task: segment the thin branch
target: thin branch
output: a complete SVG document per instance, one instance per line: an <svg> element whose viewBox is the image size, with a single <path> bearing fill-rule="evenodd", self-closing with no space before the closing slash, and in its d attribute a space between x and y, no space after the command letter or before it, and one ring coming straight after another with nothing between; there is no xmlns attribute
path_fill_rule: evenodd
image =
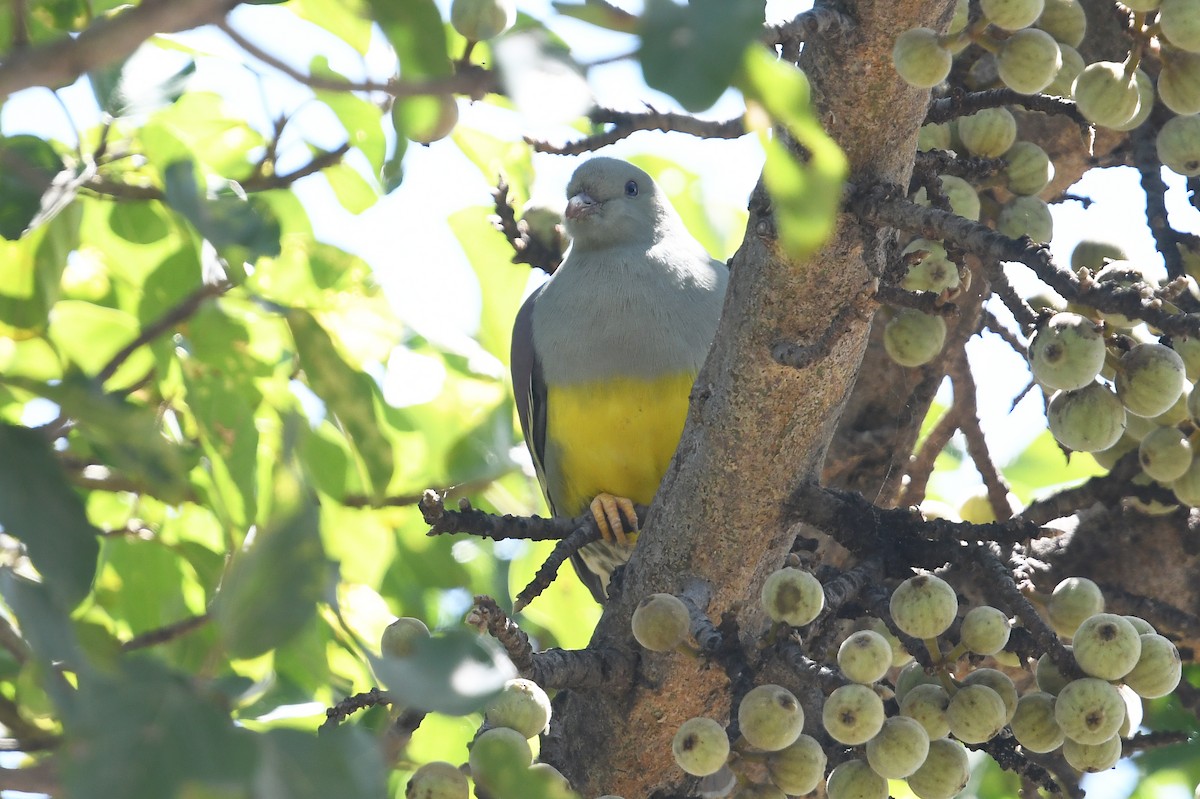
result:
<svg viewBox="0 0 1200 799"><path fill-rule="evenodd" d="M931 102L924 123L942 123L986 109L1014 105L1036 112L1066 116L1085 130L1091 130L1091 124L1079 111L1074 101L1044 94L1024 95L1007 88L999 88L967 93L958 90Z"/></svg>
<svg viewBox="0 0 1200 799"><path fill-rule="evenodd" d="M1186 274L1182 256L1178 247L1178 234L1169 224L1165 197L1167 187L1161 176L1161 163L1157 154L1156 138L1157 130L1154 125L1144 125L1132 131L1134 165L1140 176L1140 183L1146 198L1146 218L1148 227L1153 236L1158 250L1164 260L1168 278L1176 278Z"/></svg>
<svg viewBox="0 0 1200 799"><path fill-rule="evenodd" d="M137 349L151 342L195 314L207 299L221 296L233 287L232 283L223 281L218 283L205 284L192 292L154 321L144 327L136 338L116 353L100 371L96 376L96 381L102 384L115 374L120 367Z"/></svg>
<svg viewBox="0 0 1200 799"><path fill-rule="evenodd" d="M935 208L923 207L898 196L894 188L875 185L856 191L849 200L849 208L867 222L916 233L930 239L947 240L980 257L984 263L1014 262L1023 264L1033 270L1036 276L1068 301L1075 301L1102 311L1120 313L1145 321L1169 335L1186 337L1200 335L1200 313L1173 313L1163 306L1163 302L1144 286L1120 287L1109 282L1099 283L1085 273L1082 277L1055 264L1046 245L1034 242L1027 237L1012 239L981 224Z"/></svg>
<svg viewBox="0 0 1200 799"><path fill-rule="evenodd" d="M172 641L184 636L198 629L212 620L208 612L189 617L159 628L142 633L122 643L121 648L124 653Z"/></svg>
<svg viewBox="0 0 1200 799"><path fill-rule="evenodd" d="M909 479L898 505L905 507L918 505L925 499L926 489L934 468L937 458L945 448L958 428L959 405L953 404L941 417L927 435L920 448L910 463L907 471Z"/></svg>
<svg viewBox="0 0 1200 799"><path fill-rule="evenodd" d="M953 152L942 150L919 151L916 155L915 167L936 174L948 174L973 182L982 181L997 175L1007 167L1007 162L1002 158L988 158L968 156L960 156Z"/></svg>
<svg viewBox="0 0 1200 799"><path fill-rule="evenodd" d="M991 311L984 309L982 319L983 329L989 331L998 336L1018 354L1023 357L1027 357L1027 346L1009 329L1001 323Z"/></svg>
<svg viewBox="0 0 1200 799"><path fill-rule="evenodd" d="M54 762L48 759L26 768L0 768L0 790L9 790L35 794L45 794L59 797L62 793L62 786L58 776Z"/></svg>
<svg viewBox="0 0 1200 799"><path fill-rule="evenodd" d="M239 0L145 0L141 4L120 13L97 20L76 37L66 36L43 45L14 51L0 63L0 99L17 91L35 86L56 87L68 85L85 73L111 64L130 55L144 42L155 34L176 32L218 22L233 8L239 4Z"/></svg>
<svg viewBox="0 0 1200 799"><path fill-rule="evenodd" d="M527 676L533 671L533 649L528 635L522 631L516 623L507 616L492 597L478 594L474 599L474 605L466 618L466 623L490 635L500 643L522 676Z"/></svg>
<svg viewBox="0 0 1200 799"><path fill-rule="evenodd" d="M477 101L490 93L497 91L498 83L495 73L479 66L460 62L456 63L457 71L453 75L420 81L408 81L390 80L386 82L368 81L351 81L341 78L315 75L299 70L253 43L233 28L226 21L218 22L217 27L246 52L296 81L316 90L344 92L374 92L385 93L394 97L407 97L421 95L463 94Z"/></svg>
<svg viewBox="0 0 1200 799"><path fill-rule="evenodd" d="M495 515L474 509L466 498L459 499L457 511L446 508L441 497L435 491L427 490L419 503L425 522L430 525L429 536L458 533L464 533L494 540L507 540L511 539L540 541L564 539L580 527L595 526L594 518L589 512L573 518L562 517L545 518L534 516ZM639 525L645 518L647 506L635 506L639 519ZM600 531L595 527L597 538Z"/></svg>
<svg viewBox="0 0 1200 799"><path fill-rule="evenodd" d="M319 728L319 732L324 732L332 729L354 713L360 710L381 705L390 705L393 701L387 693L374 686L370 691L353 695L342 700L332 707L326 709L326 719Z"/></svg>
<svg viewBox="0 0 1200 799"><path fill-rule="evenodd" d="M948 319L956 317L960 311L957 305L947 302L942 295L927 291L910 291L887 284L881 284L878 288L875 298L881 303L894 307L901 307L915 309L932 316L941 316Z"/></svg>
<svg viewBox="0 0 1200 799"><path fill-rule="evenodd" d="M956 356L948 361L948 373L952 383L959 426L966 440L967 451L981 476L986 487L989 501L998 520L1006 520L1012 516L1012 509L1008 500L1009 487L992 460L978 416L977 388L964 351L959 351Z"/></svg>
<svg viewBox="0 0 1200 799"><path fill-rule="evenodd" d="M680 132L703 138L734 139L746 134L746 130L741 117L723 121L702 120L686 114L656 111L652 108L645 112L636 113L600 108L588 113L595 124L613 124L612 129L563 145L557 145L527 137L526 142L539 152L566 155L576 155L597 150L621 140L638 131Z"/></svg>
<svg viewBox="0 0 1200 799"><path fill-rule="evenodd" d="M332 150L318 153L307 163L290 172L282 173L255 174L236 183L245 193L252 193L287 188L299 180L317 173L340 162L352 146L347 142ZM98 174L83 185L87 188L100 194L124 200L162 200L166 197L164 191L156 186L132 184L113 180Z"/></svg>
<svg viewBox="0 0 1200 799"><path fill-rule="evenodd" d="M563 259L563 243L560 236L556 242L545 242L536 234L524 218L518 220L512 205L508 198L509 185L501 177L492 193L496 215L494 223L498 230L505 235L515 253L512 259L513 263L525 263L540 269L549 274L553 274Z"/></svg>
<svg viewBox="0 0 1200 799"><path fill-rule="evenodd" d="M425 490L420 493L395 495L379 498L358 494L350 494L341 498L340 503L343 507L376 509L390 507L406 507L419 504L425 495ZM455 485L437 489L436 493L443 499L456 498L478 493L489 487L498 479L512 470L507 470L503 472Z"/></svg>
<svg viewBox="0 0 1200 799"><path fill-rule="evenodd" d="M1017 515L1036 524L1045 524L1053 520L1071 515L1098 502L1108 507L1116 507L1129 493L1131 479L1142 472L1136 451L1123 456L1106 475L1093 477L1078 486L1064 489L1033 502Z"/></svg>

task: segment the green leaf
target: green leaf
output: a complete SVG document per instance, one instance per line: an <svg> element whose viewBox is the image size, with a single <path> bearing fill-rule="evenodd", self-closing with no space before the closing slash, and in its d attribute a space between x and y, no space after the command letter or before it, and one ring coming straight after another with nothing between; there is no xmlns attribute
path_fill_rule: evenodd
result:
<svg viewBox="0 0 1200 799"><path fill-rule="evenodd" d="M378 742L367 732L355 725L346 724L317 736L296 730L282 729L270 730L259 739L260 763L255 779L255 799L327 799L332 796L341 799L376 799L386 795L385 771Z"/></svg>
<svg viewBox="0 0 1200 799"><path fill-rule="evenodd" d="M0 236L10 240L18 239L41 210L43 197L50 188L55 176L63 170L63 162L48 142L31 134L0 138Z"/></svg>
<svg viewBox="0 0 1200 799"><path fill-rule="evenodd" d="M324 169L322 173L329 183L339 203L352 214L359 214L374 205L379 198L379 191L355 169L348 164L340 163Z"/></svg>
<svg viewBox="0 0 1200 799"><path fill-rule="evenodd" d="M259 436L256 424L255 408L246 397L246 393L258 394L252 386L241 385L234 375L210 368L189 370L184 379L187 390L187 404L197 423L200 441L216 491L212 508L235 529L246 529L254 522L257 512L257 477Z"/></svg>
<svg viewBox="0 0 1200 799"><path fill-rule="evenodd" d="M59 404L65 414L79 423L74 433L88 442L105 463L130 479L144 485L147 491L169 503L180 503L188 496L187 473L191 467L190 456L185 450L166 439L162 433L155 408L135 404L117 395L105 392L94 382L75 372L65 376L62 381L54 385L40 384L30 380L7 379L11 383Z"/></svg>
<svg viewBox="0 0 1200 799"><path fill-rule="evenodd" d="M482 294L486 299L481 309L480 326L476 337L483 346L504 364L509 363L512 325L522 300L530 271L528 266L513 264L505 251L500 233L489 222L493 210L489 208L471 208L455 212L447 221L463 249L478 280Z"/></svg>
<svg viewBox="0 0 1200 799"><path fill-rule="evenodd" d="M44 577L56 602L64 609L73 608L89 592L96 568L99 532L88 522L81 500L66 483L48 441L36 432L25 428L0 425L0 522L6 533L19 539L24 543L35 566Z"/></svg>
<svg viewBox="0 0 1200 799"><path fill-rule="evenodd" d="M759 105L779 125L783 126L806 156L803 163L778 136L767 138L763 130L766 161L763 178L771 198L777 224L780 244L793 261L802 260L817 250L828 238L834 228L848 166L844 153L822 128L812 106L808 81L797 68L779 61L766 48L748 47L739 83L749 107Z"/></svg>
<svg viewBox="0 0 1200 799"><path fill-rule="evenodd" d="M764 3L760 0L694 0L682 7L671 0L648 0L639 27L642 43L639 53L646 84L671 95L690 111L700 111L712 105L728 87L742 61L746 47L759 36L764 19Z"/></svg>
<svg viewBox="0 0 1200 799"><path fill-rule="evenodd" d="M481 709L501 691L506 681L517 676L515 667L494 641L462 630L452 630L442 634L418 641L414 655L404 658L370 658L373 670L389 691L405 706L452 715L464 715Z"/></svg>
<svg viewBox="0 0 1200 799"><path fill-rule="evenodd" d="M115 354L135 339L141 331L137 319L122 311L83 301L65 299L57 302L52 311L49 337L60 353L87 375L94 376L102 370ZM141 348L133 353L118 370L114 377L117 384L130 384L143 377L153 367L153 357L147 349Z"/></svg>
<svg viewBox="0 0 1200 799"><path fill-rule="evenodd" d="M167 797L196 796L249 799L247 788L256 765L255 734L235 726L214 698L199 694L195 678L167 671L166 667L149 658L130 658L120 663L120 669L114 673L91 672L80 676L76 711L65 719L66 745L58 765L67 793L75 799L163 799Z"/></svg>
<svg viewBox="0 0 1200 799"><path fill-rule="evenodd" d="M324 595L331 573L320 539L318 507L292 473L285 468L277 472L273 518L258 529L247 549L237 554L212 605L212 613L225 647L234 658L249 658L263 654L289 640L315 615L317 603Z"/></svg>
<svg viewBox="0 0 1200 799"><path fill-rule="evenodd" d="M448 54L442 20L436 4L431 0L368 0L372 15L397 53L402 77L406 80L443 76L451 74L451 64Z"/></svg>
<svg viewBox="0 0 1200 799"><path fill-rule="evenodd" d="M237 118L227 106L224 98L217 93L191 91L181 95L177 101L153 114L140 132L145 154L151 163L161 168L182 160L193 160L216 175L235 180L243 180L250 173L257 154L267 145L264 137L244 120Z"/></svg>
<svg viewBox="0 0 1200 799"><path fill-rule="evenodd" d="M594 0L586 0L582 3L552 2L553 8L560 14L587 22L598 27L622 33L633 34L637 32L638 20L636 16L616 7L605 0L601 3Z"/></svg>
<svg viewBox="0 0 1200 799"><path fill-rule="evenodd" d="M29 643L31 649L46 663L56 662L70 664L77 669L83 665L79 647L67 613L68 609L61 604L56 595L61 593L61 588L40 583L18 574L8 567L2 567L0 571L0 594L20 623L22 637ZM55 701L65 698L60 693Z"/></svg>
<svg viewBox="0 0 1200 799"><path fill-rule="evenodd" d="M348 436L363 466L369 493L379 497L386 491L394 472L394 455L391 443L380 427L384 424L378 387L370 377L353 369L336 349L329 335L311 314L301 310L292 310L287 316L308 385L326 404Z"/></svg>
<svg viewBox="0 0 1200 799"><path fill-rule="evenodd" d="M49 310L60 296L62 277L70 253L78 247L80 239L79 224L79 208L77 204L32 230L17 242L0 241L0 333L20 340L45 326Z"/></svg>
<svg viewBox="0 0 1200 799"><path fill-rule="evenodd" d="M403 182L403 160L408 144L408 140L402 136L397 135L392 150L382 168L380 177L385 193L389 193L398 187Z"/></svg>
<svg viewBox="0 0 1200 799"><path fill-rule="evenodd" d="M1022 502L1026 504L1033 500L1034 493L1043 493L1050 487L1079 482L1091 477L1106 474L1106 470L1085 453L1076 453L1069 460L1049 431L1044 429L1015 460L1002 469L1004 476L1010 483L1010 487Z"/></svg>
<svg viewBox="0 0 1200 799"><path fill-rule="evenodd" d="M315 95L318 100L330 108L346 132L349 144L362 152L376 173L382 169L386 150L386 141L382 121L384 113L377 105L359 96L346 92L315 90ZM311 74L325 77L345 79L345 77L331 68L325 56L317 56L310 65Z"/></svg>
<svg viewBox="0 0 1200 799"><path fill-rule="evenodd" d="M361 54L367 54L371 41L371 23L366 14L366 4L361 0L292 0L286 6L297 16L319 26L348 44Z"/></svg>
<svg viewBox="0 0 1200 799"><path fill-rule="evenodd" d="M230 264L254 263L260 255L274 256L280 254L280 226L269 205L253 197L244 200L231 196L224 196L208 199L200 192L192 164L188 161L177 161L167 167L165 173L165 197L168 204L191 222L199 233L223 253Z"/></svg>

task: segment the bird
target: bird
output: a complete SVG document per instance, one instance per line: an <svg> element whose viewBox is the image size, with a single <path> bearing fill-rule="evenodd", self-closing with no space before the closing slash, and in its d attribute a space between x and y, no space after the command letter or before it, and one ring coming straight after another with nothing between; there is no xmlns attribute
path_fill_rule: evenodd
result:
<svg viewBox="0 0 1200 799"><path fill-rule="evenodd" d="M522 305L514 321L511 356L512 383L522 430L548 505L555 516L576 516L591 511L603 537L571 555L576 572L598 602L606 601L612 571L628 560L639 529L634 504L650 504L679 442L686 418L690 392L717 329L729 276L727 265L713 258L690 233L660 187L641 168L616 158L593 157L578 166L568 183L563 225L571 242L558 269Z"/></svg>

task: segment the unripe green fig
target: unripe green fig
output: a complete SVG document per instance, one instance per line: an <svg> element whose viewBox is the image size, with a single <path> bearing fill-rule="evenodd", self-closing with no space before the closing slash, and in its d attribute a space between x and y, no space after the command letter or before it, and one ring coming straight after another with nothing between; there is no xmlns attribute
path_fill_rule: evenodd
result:
<svg viewBox="0 0 1200 799"><path fill-rule="evenodd" d="M499 727L486 730L478 735L470 745L469 754L469 765L472 777L478 783L485 786L493 784L514 769L528 768L532 763L532 751L526 739L518 732L508 728Z"/></svg>
<svg viewBox="0 0 1200 799"><path fill-rule="evenodd" d="M823 709L822 722L826 730L835 740L850 746L861 745L878 733L885 719L885 710L881 699L870 687L859 684L848 684L835 689L826 699Z"/></svg>
<svg viewBox="0 0 1200 799"><path fill-rule="evenodd" d="M931 574L922 574L906 579L896 588L890 599L890 610L894 623L903 632L919 639L932 639L943 633L955 619L958 609L958 600L953 588L941 578Z"/></svg>
<svg viewBox="0 0 1200 799"><path fill-rule="evenodd" d="M1003 700L995 691L982 684L965 686L957 691L951 698L947 710L947 717L950 727L951 734L964 743L975 744L981 743L995 737L1005 725L1006 710Z"/></svg>
<svg viewBox="0 0 1200 799"><path fill-rule="evenodd" d="M1164 50L1162 56L1162 65L1158 78L1157 91L1164 105L1169 109L1179 115L1191 115L1200 112L1200 53L1194 53L1177 50Z"/></svg>
<svg viewBox="0 0 1200 799"><path fill-rule="evenodd" d="M961 743L947 738L932 739L925 763L907 778L908 786L919 799L951 799L965 788L971 776L970 766L966 750Z"/></svg>
<svg viewBox="0 0 1200 799"><path fill-rule="evenodd" d="M1116 381L1117 395L1129 413L1146 418L1156 416L1170 409L1182 394L1185 380L1185 368L1179 355L1172 349L1156 342L1144 342L1136 345L1123 355L1118 363Z"/></svg>
<svg viewBox="0 0 1200 799"><path fill-rule="evenodd" d="M901 667L913 661L913 656L904 647L901 641L892 632L882 620L878 618L872 617L867 620L866 627L880 635L888 642L892 652L892 667Z"/></svg>
<svg viewBox="0 0 1200 799"><path fill-rule="evenodd" d="M902 308L888 321L884 331L884 344L886 352L894 361L902 366L911 367L920 366L934 359L941 351L945 341L946 327L944 320L939 316L928 315L916 309Z"/></svg>
<svg viewBox="0 0 1200 799"><path fill-rule="evenodd" d="M1140 69L1136 69L1134 73L1135 82L1139 95L1139 110L1130 120L1120 125L1115 126L1111 129L1118 131L1129 131L1141 126L1149 117L1155 101L1155 88L1154 84L1146 73Z"/></svg>
<svg viewBox="0 0 1200 799"><path fill-rule="evenodd" d="M936 676L925 671L924 667L918 662L912 661L901 669L895 680L895 693L897 702L903 702L908 692L918 686L925 684L941 685Z"/></svg>
<svg viewBox="0 0 1200 799"><path fill-rule="evenodd" d="M918 237L908 244L902 252L907 254L920 251L926 253L919 262L910 266L901 283L901 287L909 291L928 291L940 294L942 291L958 287L960 282L957 266L947 257L944 245L940 242Z"/></svg>
<svg viewBox="0 0 1200 799"><path fill-rule="evenodd" d="M1122 750L1122 742L1119 736L1115 735L1106 740L1095 744L1085 744L1077 742L1068 738L1063 744L1062 753L1068 764L1080 772L1093 773L1107 770L1115 766L1121 756Z"/></svg>
<svg viewBox="0 0 1200 799"><path fill-rule="evenodd" d="M1187 407L1193 385L1185 380L1183 392L1174 404L1164 412L1149 419L1156 427L1175 427L1189 418L1189 413ZM1186 373L1186 362L1185 364L1185 375Z"/></svg>
<svg viewBox="0 0 1200 799"><path fill-rule="evenodd" d="M398 99L392 107L392 119L398 134L418 143L427 144L437 141L449 135L457 123L459 116L457 101L452 95L415 95L410 97Z"/></svg>
<svg viewBox="0 0 1200 799"><path fill-rule="evenodd" d="M883 678L892 666L892 648L884 637L870 630L862 630L851 634L840 645L837 656L838 665L844 675L853 682L864 684L871 684Z"/></svg>
<svg viewBox="0 0 1200 799"><path fill-rule="evenodd" d="M1125 2L1121 3L1134 12L1146 12L1155 10L1159 8L1161 0L1130 0L1130 2Z"/></svg>
<svg viewBox="0 0 1200 799"><path fill-rule="evenodd" d="M898 36L893 49L893 63L899 75L908 83L917 88L930 88L945 80L949 72L953 58L952 54L939 44L938 33L928 28L918 27L906 31Z"/></svg>
<svg viewBox="0 0 1200 799"><path fill-rule="evenodd" d="M813 791L824 777L828 758L817 740L805 734L801 734L794 743L767 756L768 771L774 784L787 794L795 796L802 796Z"/></svg>
<svg viewBox="0 0 1200 799"><path fill-rule="evenodd" d="M981 208L980 202L977 192L970 184L961 178L951 175L940 175L942 191L947 196L953 213L968 219L978 221ZM913 201L919 205L928 206L929 202L926 191L923 186L914 196Z"/></svg>
<svg viewBox="0 0 1200 799"><path fill-rule="evenodd" d="M1041 691L1035 691L1021 696L1009 725L1014 736L1024 749L1036 753L1048 753L1062 745L1065 736L1054 717L1055 696Z"/></svg>
<svg viewBox="0 0 1200 799"><path fill-rule="evenodd" d="M493 700L485 712L486 721L493 727L505 727L515 730L528 738L535 737L547 728L551 717L551 703L545 691L533 681L522 678L515 678L506 683L500 695Z"/></svg>
<svg viewBox="0 0 1200 799"><path fill-rule="evenodd" d="M1200 0L1161 0L1158 19L1160 34L1176 47L1194 53L1200 53Z"/></svg>
<svg viewBox="0 0 1200 799"><path fill-rule="evenodd" d="M776 787L772 785L747 783L736 786L729 799L787 799L784 793Z"/></svg>
<svg viewBox="0 0 1200 799"><path fill-rule="evenodd" d="M888 788L886 779L874 772L865 760L849 759L838 765L829 775L826 786L826 796L830 799L886 799L888 795Z"/></svg>
<svg viewBox="0 0 1200 799"><path fill-rule="evenodd" d="M1077 271L1082 268L1086 268L1095 273L1099 273L1111 261L1125 261L1128 256L1121 246L1113 242L1085 239L1079 242L1072 251L1070 258L1070 266L1073 271Z"/></svg>
<svg viewBox="0 0 1200 799"><path fill-rule="evenodd" d="M1129 432L1127 427L1126 433L1119 439L1117 443L1107 449L1091 453L1096 462L1104 469L1111 470L1122 456L1137 449L1139 443ZM1139 418L1127 416L1127 421Z"/></svg>
<svg viewBox="0 0 1200 799"><path fill-rule="evenodd" d="M936 149L945 150L949 149L951 144L950 126L946 123L927 123L920 128L918 135L918 144L917 149L922 152Z"/></svg>
<svg viewBox="0 0 1200 799"><path fill-rule="evenodd" d="M1047 610L1050 622L1060 636L1069 639L1084 620L1105 610L1105 602L1102 592L1095 582L1085 577L1070 577L1061 581L1053 591L1047 606ZM1044 687L1041 689L1056 693Z"/></svg>
<svg viewBox="0 0 1200 799"><path fill-rule="evenodd" d="M1012 716L1015 711L1018 699L1017 691L1012 679L1006 674L998 669L986 668L978 668L968 674L963 681L963 685L984 685L992 689L1002 700L1005 710L1005 723L1011 720Z"/></svg>
<svg viewBox="0 0 1200 799"><path fill-rule="evenodd" d="M501 34L513 25L516 19L516 0L452 0L450 12L450 21L456 31L470 41L487 41Z"/></svg>
<svg viewBox="0 0 1200 799"><path fill-rule="evenodd" d="M1043 12L1036 22L1036 26L1047 32L1057 41L1073 48L1078 47L1086 34L1087 24L1086 14L1079 0L1046 0Z"/></svg>
<svg viewBox="0 0 1200 799"><path fill-rule="evenodd" d="M1130 671L1136 664L1140 655L1141 645L1140 637L1131 623L1121 616L1109 613L1098 613L1084 620L1073 636L1073 648L1076 661L1085 674L1107 680L1118 680Z"/></svg>
<svg viewBox="0 0 1200 799"><path fill-rule="evenodd" d="M1092 384L1104 364L1106 351L1104 339L1099 325L1078 314L1065 312L1056 314L1038 329L1029 347L1029 361L1033 378L1043 386L1051 389L1072 390L1080 389Z"/></svg>
<svg viewBox="0 0 1200 799"><path fill-rule="evenodd" d="M948 28L948 33L953 34L958 33L964 30L969 22L969 0L956 0L955 11Z"/></svg>
<svg viewBox="0 0 1200 799"><path fill-rule="evenodd" d="M406 799L468 799L469 787L467 779L460 769L448 762L434 761L423 765L414 772L407 785L405 792Z"/></svg>
<svg viewBox="0 0 1200 799"><path fill-rule="evenodd" d="M823 608L825 599L822 585L813 575L805 571L790 567L785 567L770 574L764 582L761 594L761 603L765 612L773 621L786 623L792 626L804 626L815 620Z"/></svg>
<svg viewBox="0 0 1200 799"><path fill-rule="evenodd" d="M1034 23L1042 13L1044 8L1044 0L981 0L980 6L988 20L999 27L1013 31L1028 27Z"/></svg>
<svg viewBox="0 0 1200 799"><path fill-rule="evenodd" d="M1078 390L1057 392L1051 399L1047 415L1050 432L1061 445L1073 451L1093 452L1106 449L1117 443L1125 429L1125 408L1116 394L1100 383L1093 383Z"/></svg>
<svg viewBox="0 0 1200 799"><path fill-rule="evenodd" d="M428 627L419 619L408 617L402 617L397 619L385 628L381 637L381 652L384 657L402 658L411 656L415 651L419 641L429 639L431 635Z"/></svg>
<svg viewBox="0 0 1200 799"><path fill-rule="evenodd" d="M1140 97L1134 77L1125 75L1123 63L1104 61L1091 64L1084 68L1074 83L1073 92L1079 111L1094 124L1110 127L1121 125L1131 120L1140 108Z"/></svg>
<svg viewBox="0 0 1200 799"><path fill-rule="evenodd" d="M791 692L779 685L768 684L755 687L744 696L738 707L738 722L742 735L751 745L768 752L778 751L790 745L797 739L804 725L804 712L799 702Z"/></svg>
<svg viewBox="0 0 1200 799"><path fill-rule="evenodd" d="M1009 190L1018 195L1037 195L1048 185L1054 174L1054 167L1047 153L1039 145L1026 141L1017 141L1004 156L1007 163L1004 173Z"/></svg>
<svg viewBox="0 0 1200 799"><path fill-rule="evenodd" d="M962 620L962 625L959 630L959 639L967 649L978 655L994 655L1008 643L1008 637L1013 628L1009 625L1007 615L1000 609L985 604L970 609Z"/></svg>
<svg viewBox="0 0 1200 799"><path fill-rule="evenodd" d="M886 719L881 729L866 745L867 761L874 772L888 779L901 779L910 775L922 765L928 753L930 740L925 728L916 720L902 715Z"/></svg>
<svg viewBox="0 0 1200 799"><path fill-rule="evenodd" d="M725 763L729 756L730 746L725 730L720 724L709 718L698 717L687 720L681 725L672 742L672 750L676 762L683 771L694 776L705 776L716 773Z"/></svg>
<svg viewBox="0 0 1200 799"><path fill-rule="evenodd" d="M1027 28L1016 32L1003 43L997 57L997 65L1000 78L1008 87L1021 94L1033 94L1039 92L1052 82L1062 64L1062 56L1055 38L1045 31L1034 28Z"/></svg>
<svg viewBox="0 0 1200 799"><path fill-rule="evenodd" d="M1086 677L1069 682L1058 694L1055 703L1055 718L1067 738L1086 744L1099 744L1116 735L1125 717L1125 705L1116 687L1106 680L1092 677Z"/></svg>
<svg viewBox="0 0 1200 799"><path fill-rule="evenodd" d="M1157 634L1155 628L1146 619L1131 615L1125 615L1124 618L1132 624L1139 635L1148 634Z"/></svg>
<svg viewBox="0 0 1200 799"><path fill-rule="evenodd" d="M1057 96L1072 99L1074 83L1086 64L1083 58L1074 47L1064 44L1060 44L1060 52L1062 63L1053 80L1042 92L1048 95Z"/></svg>
<svg viewBox="0 0 1200 799"><path fill-rule="evenodd" d="M1200 114L1189 116L1176 116L1166 122L1159 131L1156 141L1158 155L1163 164L1178 174L1190 177L1200 176Z"/></svg>
<svg viewBox="0 0 1200 799"><path fill-rule="evenodd" d="M1036 683L1040 691L1056 695L1070 682L1070 678L1063 674L1051 659L1048 653L1043 653L1036 662L1035 673ZM1067 651L1071 651L1072 647L1066 646Z"/></svg>
<svg viewBox="0 0 1200 799"><path fill-rule="evenodd" d="M529 792L534 795L543 796L547 799L577 799L578 795L573 790L567 778L556 768L546 762L539 762L531 765L526 774Z"/></svg>
<svg viewBox="0 0 1200 799"><path fill-rule="evenodd" d="M1187 379L1193 383L1200 379L1200 337L1192 337L1188 338L1174 338L1173 347L1184 361Z"/></svg>
<svg viewBox="0 0 1200 799"><path fill-rule="evenodd" d="M1185 473L1171 484L1172 491L1180 502L1193 507L1200 507L1200 459L1193 459L1192 464Z"/></svg>
<svg viewBox="0 0 1200 799"><path fill-rule="evenodd" d="M1159 427L1144 437L1139 447L1139 462L1147 475L1160 482L1169 483L1181 477L1191 465L1193 458L1192 446L1187 436L1175 427Z"/></svg>
<svg viewBox="0 0 1200 799"><path fill-rule="evenodd" d="M997 229L1002 233L1013 238L1019 238L1024 235L1036 242L1047 243L1051 240L1053 233L1053 219L1047 203L1036 196L1017 196L1002 207L997 223Z"/></svg>
<svg viewBox="0 0 1200 799"><path fill-rule="evenodd" d="M688 637L690 626L688 611L683 602L673 595L664 593L656 593L643 598L632 615L631 626L633 634L638 643L650 651L663 652L675 649Z"/></svg>
<svg viewBox="0 0 1200 799"><path fill-rule="evenodd" d="M912 718L921 724L931 740L942 738L949 734L950 728L946 713L950 700L950 696L944 687L937 683L924 683L912 687L904 696L900 704L900 711L903 716Z"/></svg>
<svg viewBox="0 0 1200 799"><path fill-rule="evenodd" d="M989 108L958 119L957 132L964 146L973 154L981 157L996 158L1001 156L1011 148L1016 139L1017 130L1015 118L1006 108Z"/></svg>
<svg viewBox="0 0 1200 799"><path fill-rule="evenodd" d="M1141 634L1141 650L1138 662L1130 672L1124 676L1124 683L1140 696L1146 698L1156 698L1165 696L1175 690L1181 679L1181 658L1175 644L1163 636L1150 632Z"/></svg>

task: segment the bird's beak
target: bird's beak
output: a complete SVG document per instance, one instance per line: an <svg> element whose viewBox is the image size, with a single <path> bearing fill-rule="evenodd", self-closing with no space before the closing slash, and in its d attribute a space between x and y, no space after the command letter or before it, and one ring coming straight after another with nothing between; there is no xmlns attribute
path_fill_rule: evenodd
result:
<svg viewBox="0 0 1200 799"><path fill-rule="evenodd" d="M565 213L566 219L577 219L594 212L600 206L597 202L585 192L580 192L569 198Z"/></svg>

